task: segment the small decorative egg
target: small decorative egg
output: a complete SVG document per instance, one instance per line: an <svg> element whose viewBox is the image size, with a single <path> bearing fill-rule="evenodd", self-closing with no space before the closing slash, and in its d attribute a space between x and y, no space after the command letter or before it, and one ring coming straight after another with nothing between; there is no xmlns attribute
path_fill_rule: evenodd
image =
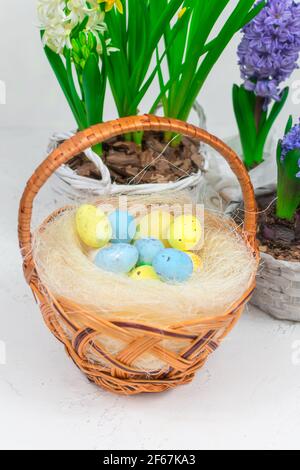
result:
<svg viewBox="0 0 300 470"><path fill-rule="evenodd" d="M171 248L162 250L157 254L153 261L153 266L157 274L163 281L170 282L183 282L189 279L193 272L193 263L190 257L185 253L181 251Z"/></svg>
<svg viewBox="0 0 300 470"><path fill-rule="evenodd" d="M135 280L160 280L160 279L152 266L144 265L146 266L141 266L136 268L129 274L130 278L134 279Z"/></svg>
<svg viewBox="0 0 300 470"><path fill-rule="evenodd" d="M80 206L76 213L76 226L78 235L82 242L86 245L92 248L100 248L105 246L109 241L112 235L112 230L111 225L109 221L104 212L95 206L86 204Z"/></svg>
<svg viewBox="0 0 300 470"><path fill-rule="evenodd" d="M137 249L133 246L125 243L120 243L118 244L114 244L110 246L99 251L95 259L95 264L100 268L106 271L120 274L124 273L129 273L136 265L138 258L138 253Z"/></svg>
<svg viewBox="0 0 300 470"><path fill-rule="evenodd" d="M200 223L198 219L194 216L189 214L177 217L171 225L169 229L168 236L168 240L171 246L176 249L180 250L185 251L193 250L197 245L201 239L202 233L202 228Z"/></svg>
<svg viewBox="0 0 300 470"><path fill-rule="evenodd" d="M203 262L200 256L195 253L191 252L186 252L186 253L191 259L193 263L194 268L194 272L198 272L202 270L203 268Z"/></svg>
<svg viewBox="0 0 300 470"><path fill-rule="evenodd" d="M136 231L136 223L134 217L127 211L116 210L108 216L112 227L112 243L130 243L133 239L135 235Z"/></svg>
<svg viewBox="0 0 300 470"><path fill-rule="evenodd" d="M173 216L169 212L157 210L149 212L145 217L141 218L137 226L137 230L136 232L135 239L148 238L155 238L161 240L165 246L169 246L167 238L168 238L168 230L173 220Z"/></svg>
<svg viewBox="0 0 300 470"><path fill-rule="evenodd" d="M137 249L139 253L139 258L138 262L139 266L148 265L152 265L152 262L154 258L160 251L164 249L164 245L163 244L160 240L153 238L142 238L144 239L137 240L134 244L134 245Z"/></svg>

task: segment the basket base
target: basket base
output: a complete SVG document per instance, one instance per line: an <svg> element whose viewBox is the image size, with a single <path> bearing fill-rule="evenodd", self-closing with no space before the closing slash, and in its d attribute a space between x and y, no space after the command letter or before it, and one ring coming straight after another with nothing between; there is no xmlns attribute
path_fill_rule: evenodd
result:
<svg viewBox="0 0 300 470"><path fill-rule="evenodd" d="M184 382L177 383L172 381L166 382L148 382L136 381L136 383L132 382L127 384L121 383L117 383L112 377L108 377L106 380L102 378L88 377L91 382L95 384L99 387L112 393L119 395L135 395L147 393L160 393L168 391L178 386L190 383L193 379L195 374L189 375L189 379Z"/></svg>
<svg viewBox="0 0 300 470"><path fill-rule="evenodd" d="M163 329L148 325L126 322L108 321L83 309L79 306L69 306L69 301L55 299L49 296L39 282L36 273L31 277L30 284L36 299L39 303L44 320L49 329L64 346L67 353L78 368L84 373L88 380L105 390L120 395L137 395L143 393L160 393L191 382L197 371L203 367L209 357L218 347L222 341L233 328L243 312L245 303L249 300L253 287L248 295L230 312L221 317L215 317L198 320L187 325L178 325L170 329ZM165 361L165 367L158 370L145 372L135 367L133 362L144 352L155 354ZM101 331L114 335L118 333L123 339L127 339L127 344L122 351L117 354L107 351L97 339ZM161 341L167 338L182 341L189 340L187 345L177 354L161 346ZM88 353L92 348L94 359Z"/></svg>
<svg viewBox="0 0 300 470"><path fill-rule="evenodd" d="M112 375L108 372L103 372L102 367L100 371L94 370L93 375L89 375L80 364L80 361L74 357L74 351L65 346L65 350L68 356L72 359L74 363L88 379L92 383L105 390L118 395L135 395L147 393L161 393L192 382L195 376L194 372L183 374L178 373L171 378L169 378L170 370L160 374L160 378L157 377L152 379L146 375L142 378L123 379ZM201 360L197 365L197 370L203 367L207 358Z"/></svg>

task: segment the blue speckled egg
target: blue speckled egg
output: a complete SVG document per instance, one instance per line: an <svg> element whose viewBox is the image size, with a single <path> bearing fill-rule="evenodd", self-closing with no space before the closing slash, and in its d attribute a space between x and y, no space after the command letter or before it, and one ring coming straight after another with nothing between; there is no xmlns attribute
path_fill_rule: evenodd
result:
<svg viewBox="0 0 300 470"><path fill-rule="evenodd" d="M111 224L113 232L112 243L130 243L134 237L136 232L136 223L134 217L127 211L116 210L109 215L109 220Z"/></svg>
<svg viewBox="0 0 300 470"><path fill-rule="evenodd" d="M153 266L156 272L161 279L166 282L173 282L178 283L187 281L193 273L193 263L190 257L185 253L176 249L168 248L159 252L155 257L153 261Z"/></svg>
<svg viewBox="0 0 300 470"><path fill-rule="evenodd" d="M138 250L134 246L124 243L120 243L118 244L114 244L108 247L103 249L98 252L95 258L95 264L100 268L106 271L120 274L124 273L128 273L135 267L138 260Z"/></svg>
<svg viewBox="0 0 300 470"><path fill-rule="evenodd" d="M144 239L137 240L134 245L137 249L139 253L139 257L138 262L139 266L148 265L152 265L153 260L156 255L162 250L165 248L163 243L159 240L154 238L142 238Z"/></svg>

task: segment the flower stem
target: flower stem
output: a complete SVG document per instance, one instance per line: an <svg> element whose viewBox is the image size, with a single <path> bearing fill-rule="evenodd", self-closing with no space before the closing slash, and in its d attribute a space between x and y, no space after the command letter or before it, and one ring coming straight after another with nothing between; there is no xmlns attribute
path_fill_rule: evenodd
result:
<svg viewBox="0 0 300 470"><path fill-rule="evenodd" d="M96 145L92 147L92 149L101 159L103 155L103 148L102 144L96 144Z"/></svg>
<svg viewBox="0 0 300 470"><path fill-rule="evenodd" d="M263 110L264 98L259 96L256 96L255 107L255 122L257 135L259 133L260 129L262 113Z"/></svg>
<svg viewBox="0 0 300 470"><path fill-rule="evenodd" d="M135 132L133 135L133 137L134 141L137 146L141 147L144 134L143 132Z"/></svg>
<svg viewBox="0 0 300 470"><path fill-rule="evenodd" d="M263 123L262 122L264 99L265 98L256 95L255 103L254 118L257 137L256 139L256 143L254 151L254 155L252 156L253 162L253 167L263 162L264 149L266 142L266 136L264 139L260 139L261 132Z"/></svg>
<svg viewBox="0 0 300 470"><path fill-rule="evenodd" d="M131 142L133 141L132 134L133 133L126 133L124 137L126 142Z"/></svg>
<svg viewBox="0 0 300 470"><path fill-rule="evenodd" d="M171 132L165 132L164 135L164 140L166 143L170 143L171 147L175 148L179 146L181 142L182 138L182 136Z"/></svg>

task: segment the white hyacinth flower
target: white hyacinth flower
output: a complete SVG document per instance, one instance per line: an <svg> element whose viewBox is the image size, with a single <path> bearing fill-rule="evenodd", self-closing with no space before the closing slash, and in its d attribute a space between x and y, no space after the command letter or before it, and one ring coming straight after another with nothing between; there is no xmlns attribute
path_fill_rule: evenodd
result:
<svg viewBox="0 0 300 470"><path fill-rule="evenodd" d="M62 52L65 47L70 47L70 36L72 29L69 23L65 12L66 4L65 0L38 0L37 5L37 11L41 29L44 30L43 40L43 44L46 45L58 54Z"/></svg>
<svg viewBox="0 0 300 470"><path fill-rule="evenodd" d="M68 20L70 20L73 25L77 25L77 24L82 22L86 16L89 16L93 11L94 13L94 9L92 9L88 8L86 0L68 0L67 3L67 7L69 11Z"/></svg>
<svg viewBox="0 0 300 470"><path fill-rule="evenodd" d="M71 48L71 42L70 35L71 37L72 28L71 24L57 24L52 27L46 28L43 37L43 44L48 46L51 49L58 54L62 53L65 47Z"/></svg>
<svg viewBox="0 0 300 470"><path fill-rule="evenodd" d="M102 33L103 35L106 30L107 32L107 26L104 20L105 18L105 13L99 10L95 10L90 12L88 22L86 26L86 30L92 32L96 37L96 32Z"/></svg>
<svg viewBox="0 0 300 470"><path fill-rule="evenodd" d="M40 27L44 29L48 27L52 27L56 24L66 21L66 17L65 10L66 4L65 0L38 0L37 5L37 10L38 16L40 23Z"/></svg>
<svg viewBox="0 0 300 470"><path fill-rule="evenodd" d="M100 56L103 53L101 41L99 35L103 35L107 30L107 26L105 22L105 13L99 9L99 4L98 0L66 0L37 0L37 9L40 27L44 31L43 40L43 44L47 46L58 54L62 53L65 47L71 48L71 34L73 29L87 17L89 18L83 32L89 32L93 34L97 41L97 51ZM119 50L110 46L110 40L106 40L108 53Z"/></svg>

